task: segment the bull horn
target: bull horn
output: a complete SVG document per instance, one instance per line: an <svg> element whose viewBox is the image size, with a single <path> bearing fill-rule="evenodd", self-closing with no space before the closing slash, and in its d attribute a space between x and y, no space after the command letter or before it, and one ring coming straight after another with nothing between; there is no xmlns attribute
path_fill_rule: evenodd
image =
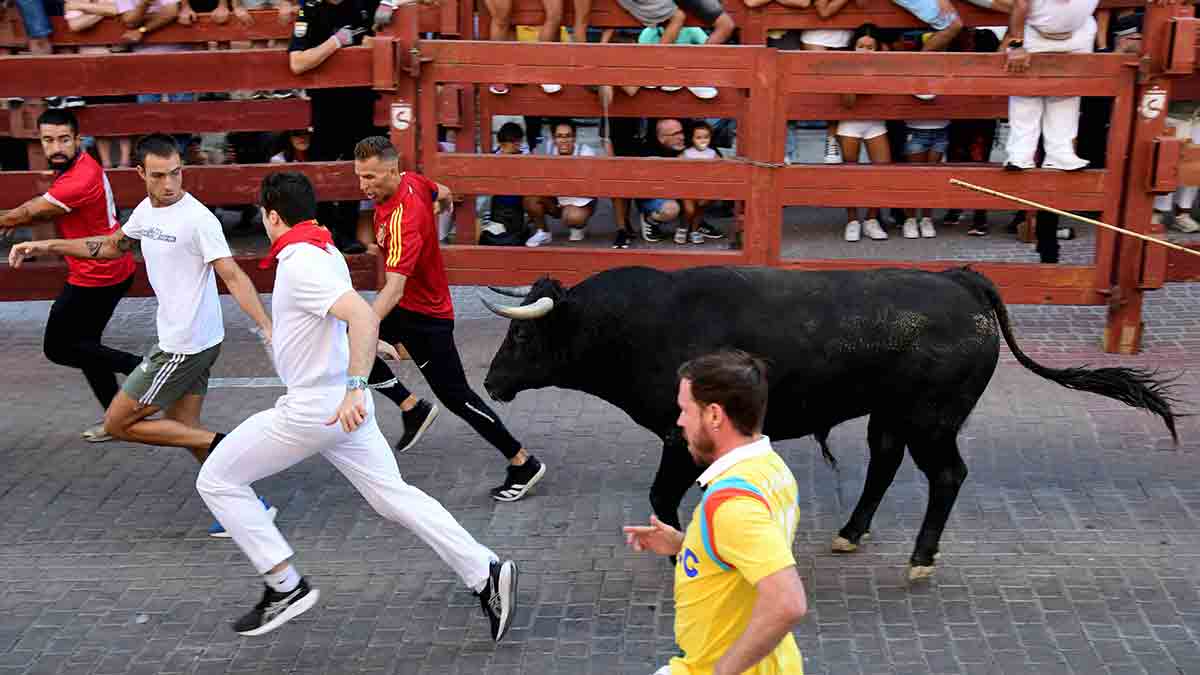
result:
<svg viewBox="0 0 1200 675"><path fill-rule="evenodd" d="M515 298L519 298L524 299L528 294L528 292L522 292L505 289L492 286L488 286L489 290L497 294Z"/></svg>
<svg viewBox="0 0 1200 675"><path fill-rule="evenodd" d="M528 305L515 307L509 306L498 306L492 303L485 298L479 297L484 305L492 312L502 317L515 320L528 320L541 318L548 314L554 307L554 299L547 297L543 297Z"/></svg>

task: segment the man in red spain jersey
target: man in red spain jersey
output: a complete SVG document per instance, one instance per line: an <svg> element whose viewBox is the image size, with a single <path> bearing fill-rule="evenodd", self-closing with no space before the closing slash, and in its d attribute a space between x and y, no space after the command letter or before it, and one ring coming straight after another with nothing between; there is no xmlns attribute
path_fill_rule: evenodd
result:
<svg viewBox="0 0 1200 675"><path fill-rule="evenodd" d="M398 154L385 136L371 136L357 143L354 165L362 190L375 204L375 239L386 259L386 280L372 306L381 319L380 338L387 343L405 348L439 400L499 450L509 461L505 482L490 492L497 501L515 501L523 497L545 474L545 466L514 438L495 414L469 386L454 339L454 312L439 243L435 214L450 203L450 189L416 173L399 171ZM406 432L411 421L405 420Z"/></svg>
<svg viewBox="0 0 1200 675"><path fill-rule="evenodd" d="M120 299L131 287L135 267L132 255L127 252L113 260L65 256L69 274L62 291L51 306L44 334L44 353L52 363L81 369L102 409L107 409L119 389L115 373L129 374L140 364L140 356L102 345L101 337ZM14 228L46 220L56 220L63 237L71 239L110 235L119 227L112 190L101 167L90 155L82 151L77 119L69 110L51 108L38 118L38 129L43 150L56 176L49 190L0 216L0 228ZM83 437L92 443L111 440L99 422L83 432Z"/></svg>

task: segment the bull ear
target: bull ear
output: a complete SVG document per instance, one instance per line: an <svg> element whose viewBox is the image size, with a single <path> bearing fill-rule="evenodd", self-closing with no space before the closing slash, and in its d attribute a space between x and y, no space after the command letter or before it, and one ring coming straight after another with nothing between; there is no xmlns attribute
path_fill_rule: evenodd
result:
<svg viewBox="0 0 1200 675"><path fill-rule="evenodd" d="M528 320L541 318L547 315L554 307L554 299L546 297L539 298L533 304L516 307L495 305L480 295L481 300L487 309L502 317L514 320Z"/></svg>

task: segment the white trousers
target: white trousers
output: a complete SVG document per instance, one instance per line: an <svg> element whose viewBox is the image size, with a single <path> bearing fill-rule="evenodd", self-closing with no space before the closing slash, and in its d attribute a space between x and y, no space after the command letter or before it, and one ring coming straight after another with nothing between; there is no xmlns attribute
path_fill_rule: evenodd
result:
<svg viewBox="0 0 1200 675"><path fill-rule="evenodd" d="M1007 143L1007 162L1022 168L1033 168L1039 136L1043 139L1045 154L1043 167L1072 170L1086 166L1086 161L1078 157L1074 149L1074 141L1077 135L1081 99L1077 96L1026 97L1013 95L1009 100L1009 119L1010 131ZM1086 23L1066 40L1050 40L1043 37L1031 25L1026 25L1024 40L1026 50L1032 53L1092 53L1097 26L1094 18L1089 17Z"/></svg>
<svg viewBox="0 0 1200 675"><path fill-rule="evenodd" d="M1195 186L1180 186L1176 192L1155 196L1154 209L1158 211L1168 212L1172 211L1172 204L1177 205L1181 210L1190 211L1194 204L1199 189ZM1176 137L1189 139L1191 143L1196 144L1200 143L1200 124L1192 118L1168 117L1166 123L1169 128L1174 129Z"/></svg>
<svg viewBox="0 0 1200 675"><path fill-rule="evenodd" d="M262 507L250 484L280 472L319 452L333 464L380 515L409 529L434 550L470 589L480 590L488 579L490 563L497 556L476 541L437 500L403 481L392 450L376 424L373 399L368 395L368 420L353 433L345 433L339 424L326 425L344 396L344 389L339 388L288 394L280 398L276 407L253 415L231 432L205 461L197 478L197 489L210 510L261 575L295 553Z"/></svg>

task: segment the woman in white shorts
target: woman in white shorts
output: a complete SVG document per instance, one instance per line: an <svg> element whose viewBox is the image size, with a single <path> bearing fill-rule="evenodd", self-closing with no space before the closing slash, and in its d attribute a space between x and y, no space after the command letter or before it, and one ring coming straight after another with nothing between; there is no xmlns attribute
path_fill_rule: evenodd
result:
<svg viewBox="0 0 1200 675"><path fill-rule="evenodd" d="M844 50L852 44L853 31L840 29L811 29L802 31L800 37L803 49L807 51ZM843 161L835 131L838 124L832 121L828 123L824 160L825 164L835 164ZM816 9L820 18L827 19L837 13L850 0L815 0Z"/></svg>
<svg viewBox="0 0 1200 675"><path fill-rule="evenodd" d="M865 144L871 163L886 164L892 161L886 126L883 120L844 120L837 123L836 134L844 161L848 163L858 163L861 147ZM868 206L865 221L859 221L858 216L859 207L847 208L848 221L845 227L845 240L849 242L859 241L863 233L873 240L884 240L889 237L879 222L879 208ZM878 51L881 44L878 29L872 24L865 24L854 31L851 43L855 51ZM843 94L843 105L848 108L855 107L856 94Z"/></svg>

